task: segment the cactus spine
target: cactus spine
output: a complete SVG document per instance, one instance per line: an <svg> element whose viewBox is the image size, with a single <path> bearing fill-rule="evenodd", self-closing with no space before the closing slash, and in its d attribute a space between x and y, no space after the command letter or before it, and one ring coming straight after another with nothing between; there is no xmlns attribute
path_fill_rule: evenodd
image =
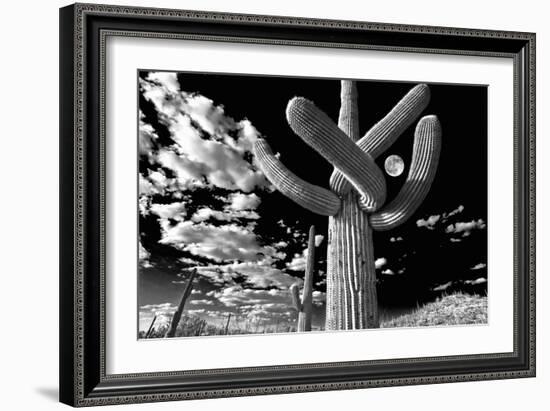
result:
<svg viewBox="0 0 550 411"><path fill-rule="evenodd" d="M169 327L167 332L165 336L167 338L174 337L183 312L184 307L186 302L188 298L191 293L193 281L197 273L197 269L193 269L188 279L178 307L173 316Z"/></svg>
<svg viewBox="0 0 550 411"><path fill-rule="evenodd" d="M254 147L258 163L266 176L278 190L310 211L329 217L327 268L327 297L326 330L374 328L379 326L376 287L376 277L372 236L373 230L388 230L396 227L410 218L427 195L436 173L441 145L441 129L437 117L432 115L421 118L416 127L414 139L412 161L406 181L395 199L385 205L386 195L385 179L374 159L390 147L403 132L425 109L429 101L429 90L427 85L421 84L409 91L387 115L360 138L356 86L353 81L343 80L341 84L341 106L337 125L311 102L300 96L289 101L286 113L289 124L293 131L335 167L329 182L330 190L307 183L288 170L273 154L264 139L258 139ZM299 301L299 292L295 286L292 290L296 306Z"/></svg>
<svg viewBox="0 0 550 411"><path fill-rule="evenodd" d="M309 231L308 247L304 278L303 296L300 300L299 289L298 283L291 286L291 293L294 305L298 313L298 323L297 330L298 332L307 331L311 331L313 294L313 281L315 258L315 228L312 224Z"/></svg>

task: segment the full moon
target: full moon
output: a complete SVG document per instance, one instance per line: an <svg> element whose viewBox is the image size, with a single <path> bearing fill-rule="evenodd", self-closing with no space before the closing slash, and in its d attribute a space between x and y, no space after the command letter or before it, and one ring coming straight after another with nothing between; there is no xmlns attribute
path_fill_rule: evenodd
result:
<svg viewBox="0 0 550 411"><path fill-rule="evenodd" d="M396 155L391 155L386 158L384 165L386 173L392 177L396 177L402 174L404 170L404 161L400 156Z"/></svg>

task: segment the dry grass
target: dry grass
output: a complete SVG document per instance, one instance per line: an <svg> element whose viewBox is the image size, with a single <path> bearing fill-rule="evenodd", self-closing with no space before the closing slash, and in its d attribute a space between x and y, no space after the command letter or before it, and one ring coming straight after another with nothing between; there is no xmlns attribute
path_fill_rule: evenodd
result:
<svg viewBox="0 0 550 411"><path fill-rule="evenodd" d="M428 326L451 325L470 324L483 324L487 323L487 297L457 293L450 295L444 295L433 302L420 307L412 313L401 316L388 321L382 322L381 327L384 328L409 327Z"/></svg>
<svg viewBox="0 0 550 411"><path fill-rule="evenodd" d="M487 297L458 293L446 295L439 298L434 302L426 304L409 313L405 313L395 318L395 313L380 312L381 328L457 325L464 324L487 324ZM256 322L232 322L226 331L224 324L215 324L209 323L197 317L184 315L181 320L176 333L176 337L200 336L271 333L283 333L296 332L295 328L287 323L275 326L266 326ZM155 329L148 338L163 338L167 329L166 325ZM139 338L146 338L144 332L140 332ZM322 331L322 328L316 330Z"/></svg>
<svg viewBox="0 0 550 411"><path fill-rule="evenodd" d="M206 321L196 316L189 316L183 315L178 325L176 332L175 337L206 336L225 335L250 334L287 333L296 331L296 329L288 324L280 324L267 326L258 321L234 321L230 322L230 326L226 329L225 319L218 324ZM164 338L168 328L167 323L154 329L147 338L144 331L139 332L138 338L142 339L149 338Z"/></svg>

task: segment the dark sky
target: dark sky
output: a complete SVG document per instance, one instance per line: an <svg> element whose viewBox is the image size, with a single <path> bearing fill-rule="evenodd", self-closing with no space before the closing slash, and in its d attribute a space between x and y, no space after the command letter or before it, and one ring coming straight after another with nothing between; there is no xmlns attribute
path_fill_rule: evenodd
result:
<svg viewBox="0 0 550 411"><path fill-rule="evenodd" d="M391 312L418 305L434 299L443 292L463 291L486 293L486 277L487 245L487 88L483 86L438 84L428 83L432 99L422 115L437 114L442 126L442 149L436 177L427 198L408 222L390 232L374 233L375 256L387 260L379 270L378 290L381 309ZM293 96L302 96L311 100L336 121L338 116L340 80L213 74L178 73L177 78L181 91L206 97L213 101L213 106L222 106L225 115L237 121L247 119L269 143L287 167L307 181L327 188L332 166L294 134L286 122L285 107ZM314 224L318 233L325 236L317 251L318 259L317 269L323 274L326 266L326 234L328 218L311 213L275 191L261 195L262 200L256 210L260 217L254 231L266 244L290 236L285 230L289 228L302 234L286 248L287 258L273 263L278 268L299 278L304 274L285 269L293 254L301 252L309 225ZM175 304L182 291L171 282L176 278L169 262L182 256L168 246L155 247L161 235L157 220L150 215L140 219L141 242L156 263L140 270L140 306L171 302ZM379 120L417 83L367 81L357 81L361 136ZM405 172L399 177L386 176L389 202L397 194L406 177L411 159L415 122L377 162L381 169L388 154L399 154L405 161ZM145 121L158 134L157 145L173 145L170 131L158 110L142 93L139 106ZM160 168L145 161L142 155L139 169L144 176L151 170ZM220 287L202 280L199 287L206 292ZM203 202L215 208L208 198L220 190L201 194ZM322 275L316 278L316 291L325 292ZM317 323L322 323L323 306L319 303ZM155 202L168 203L174 200L157 196ZM139 77L146 79L149 72L143 71ZM283 218L284 226L277 224ZM235 306L227 310L234 313Z"/></svg>

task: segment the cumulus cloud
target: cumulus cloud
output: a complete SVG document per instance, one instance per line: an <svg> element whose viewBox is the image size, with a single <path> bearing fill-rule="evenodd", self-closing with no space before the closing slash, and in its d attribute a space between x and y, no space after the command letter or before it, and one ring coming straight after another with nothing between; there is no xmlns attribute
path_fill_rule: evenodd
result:
<svg viewBox="0 0 550 411"><path fill-rule="evenodd" d="M143 119L143 113L140 112L139 128L138 139L138 151L140 155L145 156L152 162L153 160L153 148L155 147L155 143L158 138L158 136L151 125L144 122Z"/></svg>
<svg viewBox="0 0 550 411"><path fill-rule="evenodd" d="M147 268L152 266L149 260L150 254L143 246L140 240L138 247L138 252L139 262L142 267Z"/></svg>
<svg viewBox="0 0 550 411"><path fill-rule="evenodd" d="M164 303L156 304L151 304L140 306L139 311L140 329L146 331L154 317L156 317L155 322L155 327L160 327L169 325L171 321L173 315L177 308L176 306L168 302Z"/></svg>
<svg viewBox="0 0 550 411"><path fill-rule="evenodd" d="M464 207L463 205L459 205L458 207L450 212L446 213L443 214L443 218L444 220L448 219L448 218L463 212L464 211Z"/></svg>
<svg viewBox="0 0 550 411"><path fill-rule="evenodd" d="M298 254L298 253L294 255L291 261L286 263L286 267L290 270L295 271L303 271L305 270L306 262L306 256L307 250L304 250L302 254Z"/></svg>
<svg viewBox="0 0 550 411"><path fill-rule="evenodd" d="M148 74L148 80L149 80L157 84L161 87L165 88L167 91L175 93L179 91L180 87L177 77L176 73L170 72L152 72Z"/></svg>
<svg viewBox="0 0 550 411"><path fill-rule="evenodd" d="M142 164L150 169L139 168L140 213L156 216L160 227L160 242L185 252L177 259L189 269L195 268L203 284L209 283L204 293L193 296L198 299L189 301L193 311L202 316L217 316L233 302L231 312L260 317L268 314L286 316L295 314L290 307L289 287L299 279L279 269L286 259L285 248L306 236L291 226L294 239L266 244L254 231L260 216L257 211L261 203L261 192L274 190L255 162L252 153L253 142L261 135L249 120L237 121L226 114L224 107L199 93L185 91L186 85L181 86L175 73L148 73L147 79L139 79L142 97L153 105L159 122L169 138L158 128L148 124L145 116L140 112L139 141ZM315 301L320 304L325 294L316 294ZM319 235L314 239L317 246L323 241L323 236Z"/></svg>
<svg viewBox="0 0 550 411"><path fill-rule="evenodd" d="M204 299L201 299L197 300L191 300L190 303L192 305L214 305L214 301L212 300Z"/></svg>
<svg viewBox="0 0 550 411"><path fill-rule="evenodd" d="M236 285L231 287L226 287L218 291L213 292L212 295L225 305L229 307L243 306L249 304L253 305L264 304L269 304L286 302L288 293L289 292L275 289L268 290L250 289L244 288L240 285Z"/></svg>
<svg viewBox="0 0 550 411"><path fill-rule="evenodd" d="M468 280L464 281L464 283L472 285L476 285L486 283L488 279L481 277L474 280Z"/></svg>
<svg viewBox="0 0 550 411"><path fill-rule="evenodd" d="M473 230L480 230L485 228L486 224L482 218L477 220L473 220L469 222L458 222L447 226L445 231L448 233L452 233L457 234L462 233L462 237L466 237L470 235Z"/></svg>
<svg viewBox="0 0 550 411"><path fill-rule="evenodd" d="M153 103L158 113L159 121L167 127L176 145L159 151L157 161L177 175L180 184L186 187L196 184L200 185L207 184L211 186L231 190L240 190L247 193L258 187L267 188L269 184L260 170L246 158L250 155L254 141L258 138L258 132L248 120L237 122L225 114L224 109L206 97L196 93L188 93L180 90L177 78L166 73L150 73L147 79L139 82L144 97ZM144 123L142 131L146 147L151 140L150 129Z"/></svg>
<svg viewBox="0 0 550 411"><path fill-rule="evenodd" d="M431 289L434 291L443 291L450 287L452 285L452 281L449 281L449 282L442 284Z"/></svg>
<svg viewBox="0 0 550 411"><path fill-rule="evenodd" d="M392 237L390 238L390 242L399 242L403 241L403 238L400 236L396 237Z"/></svg>
<svg viewBox="0 0 550 411"><path fill-rule="evenodd" d="M253 210L257 208L262 200L254 193L249 194L237 193L232 193L229 197L230 204L229 208L236 211L247 210Z"/></svg>
<svg viewBox="0 0 550 411"><path fill-rule="evenodd" d="M449 234L460 234L460 237L468 237L472 231L486 228L486 223L482 218L466 222L457 222L449 224L445 227L445 232ZM423 227L429 230L434 230L437 226L447 222L450 218L463 212L465 208L463 205L459 205L456 209L446 213L432 215L425 219L420 219L416 221L417 227ZM456 236L450 238L450 242L462 242L461 238L456 238ZM395 240L389 239L393 242Z"/></svg>
<svg viewBox="0 0 550 411"><path fill-rule="evenodd" d="M228 209L224 209L223 211L215 210L211 208L207 207L203 207L196 211L192 217L191 216L191 221L196 222L201 222L206 221L212 218L219 221L232 221L243 218L251 220L259 219L260 215L253 211L244 210L240 211L235 211Z"/></svg>
<svg viewBox="0 0 550 411"><path fill-rule="evenodd" d="M164 244L169 244L198 256L207 257L216 261L257 261L268 255L274 255L275 251L274 247L259 245L256 235L245 227L232 224L217 226L201 223L197 224L192 221L183 221L174 226L164 226L163 235L160 242Z"/></svg>
<svg viewBox="0 0 550 411"><path fill-rule="evenodd" d="M306 267L306 263L307 257L309 252L307 247L303 247L302 253L295 253L291 261L286 263L286 267L290 270L295 271L304 271ZM314 239L315 247L317 247L321 244L324 239L324 235L316 235ZM293 238L301 238L305 239L305 234L299 231L295 231Z"/></svg>
<svg viewBox="0 0 550 411"><path fill-rule="evenodd" d="M279 289L288 289L292 284L296 282L296 278L270 265L260 263L260 264L250 262L240 263L229 266L233 271L245 277L247 281L255 287L263 288L276 287Z"/></svg>
<svg viewBox="0 0 550 411"><path fill-rule="evenodd" d="M182 221L185 216L185 202L175 202L168 204L152 204L150 208L151 212L164 219L172 219L178 221Z"/></svg>
<svg viewBox="0 0 550 411"><path fill-rule="evenodd" d="M378 269L387 264L387 259L382 257L375 260L375 268Z"/></svg>
<svg viewBox="0 0 550 411"><path fill-rule="evenodd" d="M226 287L217 291L213 291L209 292L210 296L217 299L223 306L225 311L230 310L237 313L237 317L245 320L262 321L272 321L275 319L289 320L295 314L291 307L290 294L288 290L277 290L273 289L269 290L250 289L244 288L240 285L235 285L230 287ZM319 303L323 300L323 293L314 295L314 302Z"/></svg>
<svg viewBox="0 0 550 411"><path fill-rule="evenodd" d="M424 227L430 230L433 230L436 223L440 220L441 216L439 215L432 215L426 219L420 219L416 221L416 225L419 227Z"/></svg>
<svg viewBox="0 0 550 411"><path fill-rule="evenodd" d="M201 314L206 312L207 311L203 308L199 309L190 309L186 310L187 313L193 315Z"/></svg>
<svg viewBox="0 0 550 411"><path fill-rule="evenodd" d="M469 269L474 270L479 270L485 268L486 268L487 265L483 263L479 263Z"/></svg>
<svg viewBox="0 0 550 411"><path fill-rule="evenodd" d="M269 258L255 262L238 262L227 264L200 266L194 267L201 276L206 279L212 284L226 288L236 284L234 279L238 278L243 280L252 287L256 289L265 288L270 288L275 292L279 289L288 289L294 283L300 280L270 265ZM210 292L212 296L215 290Z"/></svg>
<svg viewBox="0 0 550 411"><path fill-rule="evenodd" d="M382 271L382 274L387 275L395 275L395 273L390 269L386 269Z"/></svg>

